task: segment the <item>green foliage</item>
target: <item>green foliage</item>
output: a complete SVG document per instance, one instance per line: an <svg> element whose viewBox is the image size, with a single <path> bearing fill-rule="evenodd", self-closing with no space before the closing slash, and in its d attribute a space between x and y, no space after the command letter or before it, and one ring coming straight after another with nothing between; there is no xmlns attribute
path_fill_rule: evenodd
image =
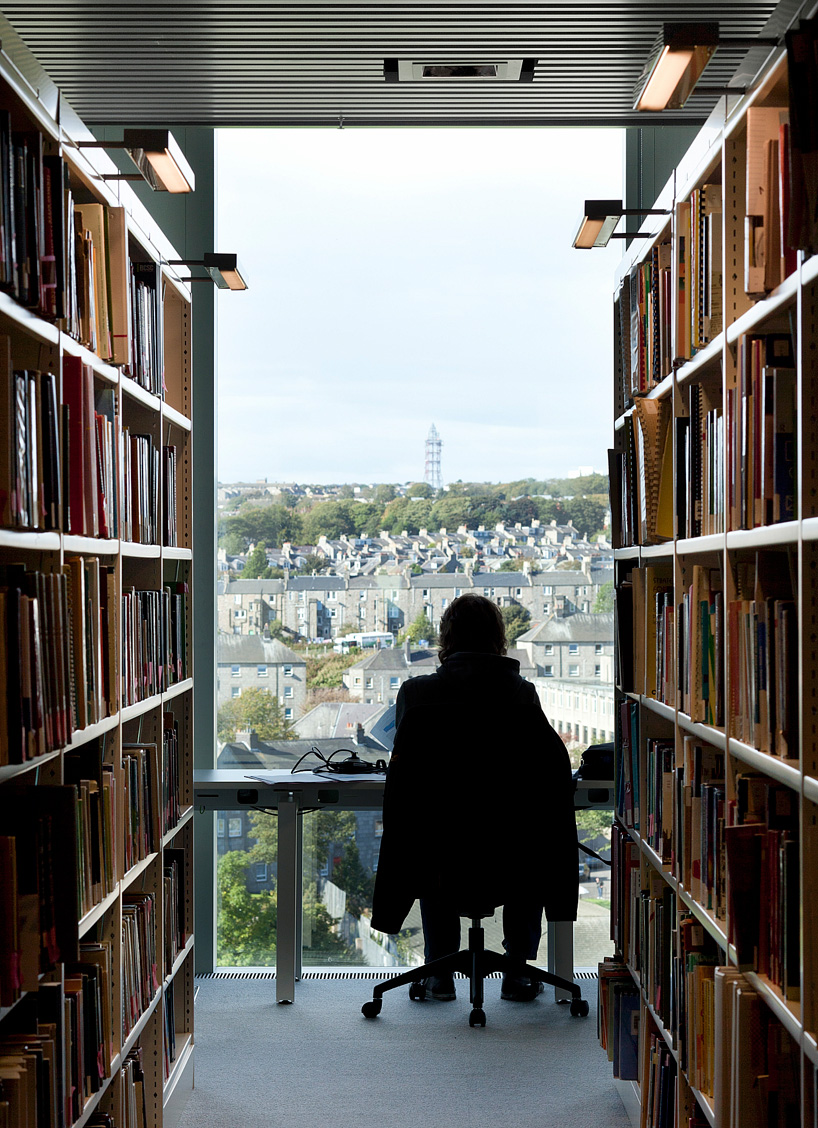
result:
<svg viewBox="0 0 818 1128"><path fill-rule="evenodd" d="M513 645L517 638L529 628L531 619L530 611L516 603L501 608L501 614L505 623L506 635L509 646Z"/></svg>
<svg viewBox="0 0 818 1128"><path fill-rule="evenodd" d="M586 538L602 530L606 509L605 505L585 497L576 497L564 503L566 518L572 520L574 527Z"/></svg>
<svg viewBox="0 0 818 1128"><path fill-rule="evenodd" d="M411 642L418 643L422 640L426 640L432 645L437 642L437 635L425 611L421 611L408 627L403 636L404 638L408 637Z"/></svg>
<svg viewBox="0 0 818 1128"><path fill-rule="evenodd" d="M410 566L409 571L411 575L420 575L424 572L421 566L413 562Z"/></svg>
<svg viewBox="0 0 818 1128"><path fill-rule="evenodd" d="M337 539L343 536L357 536L362 534L372 519L380 515L380 507L373 503L364 503L346 499L321 502L312 507L303 519L303 536L305 543L316 544L322 534L329 539Z"/></svg>
<svg viewBox="0 0 818 1128"><path fill-rule="evenodd" d="M425 482L411 484L406 491L406 496L412 498L431 499L434 495L434 491L429 483Z"/></svg>
<svg viewBox="0 0 818 1128"><path fill-rule="evenodd" d="M593 613L599 613L612 612L614 609L614 598L613 581L608 581L599 589L592 608Z"/></svg>
<svg viewBox="0 0 818 1128"><path fill-rule="evenodd" d="M226 547L227 537L240 538L243 551L252 543L264 542L268 545L279 547L286 541L297 542L301 539L301 516L284 505L272 504L265 506L245 506L236 514L222 519L219 531L221 546ZM231 539L230 544L235 545L236 541Z"/></svg>
<svg viewBox="0 0 818 1128"><path fill-rule="evenodd" d="M357 841L353 838L345 843L340 862L336 863L332 870L331 881L347 893L346 909L353 917L360 918L366 910L371 908L374 885L374 875L361 864Z"/></svg>
<svg viewBox="0 0 818 1128"><path fill-rule="evenodd" d="M354 649L346 655L333 652L319 656L308 655L306 661L306 683L309 688L325 688L339 687L343 685L342 675L345 670L359 660L360 654Z"/></svg>
<svg viewBox="0 0 818 1128"><path fill-rule="evenodd" d="M396 497L396 493L394 485L388 484L380 484L375 488L374 495L374 502L383 508Z"/></svg>
<svg viewBox="0 0 818 1128"><path fill-rule="evenodd" d="M331 563L325 556L317 554L310 553L305 558L304 564L291 574L301 576L308 576L325 571L330 568Z"/></svg>
<svg viewBox="0 0 818 1128"><path fill-rule="evenodd" d="M582 566L580 561L573 560L563 561L555 565L558 570L568 571L566 570L577 571L581 571Z"/></svg>
<svg viewBox="0 0 818 1128"><path fill-rule="evenodd" d="M244 568L242 572L242 577L247 579L258 578L267 570L268 566L266 554L266 546L264 542L260 542L247 557Z"/></svg>
<svg viewBox="0 0 818 1128"><path fill-rule="evenodd" d="M221 966L267 966L275 963L276 946L277 904L275 894L267 891L251 895L246 886L249 855L241 851L230 851L218 858L217 871L218 905L217 914L217 964Z"/></svg>
<svg viewBox="0 0 818 1128"><path fill-rule="evenodd" d="M243 691L240 697L229 700L219 709L217 719L217 732L219 740L226 742L232 741L238 731L254 730L261 740L286 740L293 739L295 735L291 722L284 719L281 703L268 689L252 687Z"/></svg>
<svg viewBox="0 0 818 1128"><path fill-rule="evenodd" d="M220 538L220 545L229 556L237 556L244 553L246 546L243 538L236 532L232 532L226 534Z"/></svg>
<svg viewBox="0 0 818 1128"><path fill-rule="evenodd" d="M503 572L508 572L523 571L525 559L522 557L508 559L503 561L498 571Z"/></svg>

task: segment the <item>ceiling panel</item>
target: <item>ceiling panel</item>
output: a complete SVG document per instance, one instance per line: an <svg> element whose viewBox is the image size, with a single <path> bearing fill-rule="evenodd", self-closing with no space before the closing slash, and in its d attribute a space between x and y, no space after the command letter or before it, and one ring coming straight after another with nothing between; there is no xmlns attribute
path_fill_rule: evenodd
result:
<svg viewBox="0 0 818 1128"><path fill-rule="evenodd" d="M645 116L632 113L632 92L645 58L665 19L719 19L723 37L750 37L780 33L798 5L791 0L724 3L610 1L606 3L411 3L383 0L378 3L272 3L259 0L177 0L143 4L102 0L0 0L1 13L85 122L228 125L391 124L645 124ZM490 61L521 57L537 59L533 82L454 80L385 83L382 66L386 58L439 62ZM706 73L708 86L728 83L741 63L752 72L768 52L721 48ZM684 110L662 116L661 123L701 121L715 99L693 96Z"/></svg>

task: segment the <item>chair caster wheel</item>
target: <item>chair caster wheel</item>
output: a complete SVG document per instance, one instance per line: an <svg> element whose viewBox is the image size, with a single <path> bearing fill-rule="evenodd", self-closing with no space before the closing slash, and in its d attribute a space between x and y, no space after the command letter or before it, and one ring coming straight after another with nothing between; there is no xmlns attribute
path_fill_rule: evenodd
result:
<svg viewBox="0 0 818 1128"><path fill-rule="evenodd" d="M469 1023L470 1027L480 1026L481 1027L485 1027L486 1023L486 1016L484 1010L475 1007L471 1012L469 1018Z"/></svg>
<svg viewBox="0 0 818 1128"><path fill-rule="evenodd" d="M380 1013L382 1006L382 1002L378 998L367 1002L362 1006L361 1010L364 1017L369 1018L376 1018Z"/></svg>
<svg viewBox="0 0 818 1128"><path fill-rule="evenodd" d="M589 1004L587 1000L581 999L575 999L571 1002L570 1009L570 1013L572 1017L587 1017L589 1013Z"/></svg>
<svg viewBox="0 0 818 1128"><path fill-rule="evenodd" d="M417 1001L424 1001L426 998L426 987L424 983L416 982L411 984L410 983L409 994L410 1000Z"/></svg>

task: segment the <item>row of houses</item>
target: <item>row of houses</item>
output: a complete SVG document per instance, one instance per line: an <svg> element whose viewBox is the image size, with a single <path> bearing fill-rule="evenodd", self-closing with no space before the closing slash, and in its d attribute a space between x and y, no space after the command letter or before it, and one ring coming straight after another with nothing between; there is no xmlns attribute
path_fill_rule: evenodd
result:
<svg viewBox="0 0 818 1128"><path fill-rule="evenodd" d="M613 739L613 613L576 613L565 617L553 613L519 637L509 655L519 660L521 673L536 686L545 711L557 729L578 741ZM264 633L252 636L220 634L218 638L218 707L254 687L268 690L280 701L285 719L298 722L304 716L307 694L305 655ZM343 682L351 702L367 706L384 707L394 704L402 684L410 678L433 672L439 662L435 648L411 646L407 640L400 648L372 650L343 672ZM304 735L325 735L317 732Z"/></svg>
<svg viewBox="0 0 818 1128"><path fill-rule="evenodd" d="M220 581L218 592L218 632L239 635L258 635L277 620L292 638L326 641L351 632L389 632L397 636L424 611L435 630L446 607L453 599L469 591L484 595L503 607L518 605L528 611L533 621L593 612L601 588L613 580L612 568L553 570L539 573L505 572L444 573L428 575L343 575L289 576L282 579Z"/></svg>
<svg viewBox="0 0 818 1128"><path fill-rule="evenodd" d="M422 528L417 533L381 531L377 536L341 536L335 539L321 535L315 545L295 545L289 542L265 549L268 565L288 573L303 567L309 556L320 557L335 575L374 575L380 573L399 575L409 569L429 574L445 571L496 571L507 561L514 561L520 570L549 569L561 563L583 562L595 566L612 563L612 546L606 539L588 541L569 519L566 523L533 521L528 525L507 526L501 522L491 528L481 526L471 530L462 525L453 533L444 527L435 532ZM246 561L248 553L230 555L222 548L219 553L219 569L225 575L240 576Z"/></svg>

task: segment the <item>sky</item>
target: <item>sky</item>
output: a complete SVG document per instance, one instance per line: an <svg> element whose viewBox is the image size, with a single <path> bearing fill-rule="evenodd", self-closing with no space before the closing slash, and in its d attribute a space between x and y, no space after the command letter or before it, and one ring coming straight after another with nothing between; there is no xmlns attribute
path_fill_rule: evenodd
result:
<svg viewBox="0 0 818 1128"><path fill-rule="evenodd" d="M219 480L321 483L423 481L425 438L433 422L443 442L441 465L443 483L564 476L585 465L603 471L612 437L612 289L622 243L588 253L571 249L585 198L621 198L623 133L616 130L498 129L334 129L224 130L218 131L218 251L237 253L250 287L246 293L218 291L219 405Z"/></svg>

